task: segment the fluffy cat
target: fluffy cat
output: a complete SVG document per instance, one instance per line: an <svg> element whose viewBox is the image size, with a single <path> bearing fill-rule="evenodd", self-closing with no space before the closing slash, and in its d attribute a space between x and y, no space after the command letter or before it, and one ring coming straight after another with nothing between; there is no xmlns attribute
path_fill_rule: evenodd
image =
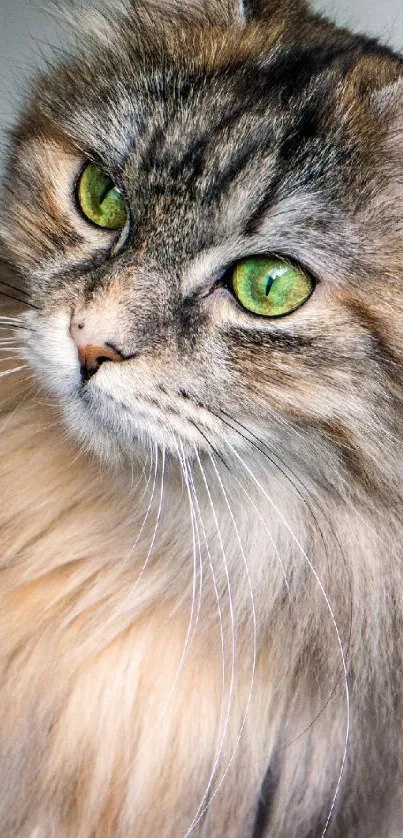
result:
<svg viewBox="0 0 403 838"><path fill-rule="evenodd" d="M2 202L2 238L9 268L3 270L0 468L2 489L1 526L0 835L4 838L315 838L397 838L403 834L402 781L403 590L401 545L402 485L403 227L403 61L375 41L349 34L313 14L304 2L265 0L136 0L130 8L80 16L75 49L39 79L13 137ZM10 297L24 302L12 313Z"/></svg>

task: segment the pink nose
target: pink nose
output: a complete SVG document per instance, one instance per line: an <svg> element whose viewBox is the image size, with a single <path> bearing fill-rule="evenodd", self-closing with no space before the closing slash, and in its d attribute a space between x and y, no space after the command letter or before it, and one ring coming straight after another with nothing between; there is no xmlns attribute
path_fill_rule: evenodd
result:
<svg viewBox="0 0 403 838"><path fill-rule="evenodd" d="M85 344L78 347L78 356L80 363L82 375L85 380L89 380L97 371L104 362L109 361L119 362L123 360L116 350L106 345L95 346L90 344Z"/></svg>
<svg viewBox="0 0 403 838"><path fill-rule="evenodd" d="M110 343L100 341L96 343L87 341L89 337L84 326L73 321L70 328L70 333L77 346L79 362L83 379L87 381L95 374L104 362L120 362L125 359L120 352Z"/></svg>

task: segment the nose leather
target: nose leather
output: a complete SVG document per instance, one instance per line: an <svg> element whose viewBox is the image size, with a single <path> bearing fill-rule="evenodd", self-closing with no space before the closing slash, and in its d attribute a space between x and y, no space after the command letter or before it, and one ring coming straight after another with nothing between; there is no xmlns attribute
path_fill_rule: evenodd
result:
<svg viewBox="0 0 403 838"><path fill-rule="evenodd" d="M115 349L105 344L101 345L82 344L78 348L78 354L82 375L85 380L89 380L97 371L102 364L107 361L119 362L124 360Z"/></svg>
<svg viewBox="0 0 403 838"><path fill-rule="evenodd" d="M73 321L70 328L70 334L76 344L81 371L83 379L87 381L93 376L104 362L119 362L125 360L122 355L110 342L99 340L95 341L89 340L90 336L86 327L85 323L78 323Z"/></svg>

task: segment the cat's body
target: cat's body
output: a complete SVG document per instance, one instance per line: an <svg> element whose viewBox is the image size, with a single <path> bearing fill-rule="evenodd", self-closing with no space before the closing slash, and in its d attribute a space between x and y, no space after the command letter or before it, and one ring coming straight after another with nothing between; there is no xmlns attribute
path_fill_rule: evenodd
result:
<svg viewBox="0 0 403 838"><path fill-rule="evenodd" d="M2 422L0 440L1 526L0 838L186 838L318 838L399 838L403 833L402 779L403 589L401 550L402 483L402 218L403 98L401 61L374 43L354 38L312 18L300 4L228 4L216 2L179 10L167 3L161 12L147 2L122 19L98 21L84 66L68 65L39 86L36 102L18 132L6 184L3 236L12 261L28 281L32 313L15 322L18 350L32 366L0 379ZM222 279L224 267L250 253L283 254L308 269L318 281L310 299L286 318L265 320L240 310ZM77 183L86 157L100 161L120 185L130 209L131 225L118 236L89 224L77 209ZM105 348L95 375L78 329ZM14 278L3 273L6 294L16 297ZM87 370L82 380L77 350Z"/></svg>
<svg viewBox="0 0 403 838"><path fill-rule="evenodd" d="M42 404L43 395L22 403L20 391L15 412L6 414L0 461L6 496L2 509L3 588L2 629L4 659L1 750L4 755L2 782L4 836L80 836L185 835L195 818L200 817L196 835L251 836L267 767L271 765L269 835L321 835L336 790L344 755L348 719L343 664L335 626L321 586L332 603L343 589L336 613L349 657L357 663L350 685L350 750L342 787L342 804L332 835L400 836L399 764L393 762L399 699L386 680L394 656L398 682L400 648L394 648L399 578L389 516L385 531L374 530L373 515L355 518L328 507L332 530L312 500L300 500L284 479L271 475L276 507L292 525L292 533L281 526L267 499L248 488L271 536L256 533L261 521L252 507L243 518L244 495L233 490L231 504L237 531L207 465L224 551L217 542L216 523L199 473L195 478L202 519L210 547L208 555L199 523L203 567L202 604L199 599L200 575L198 540L195 555L186 490L172 461L165 464L165 486L160 519L161 479L149 462L147 492L138 464L124 476L108 478L68 444L56 412ZM304 545L322 584L318 583L294 538ZM210 780L212 794L226 775L205 813L204 795ZM254 671L254 610L256 618L256 666ZM370 550L377 560L366 566ZM228 474L220 474L228 492ZM253 466L259 482L265 477Z"/></svg>

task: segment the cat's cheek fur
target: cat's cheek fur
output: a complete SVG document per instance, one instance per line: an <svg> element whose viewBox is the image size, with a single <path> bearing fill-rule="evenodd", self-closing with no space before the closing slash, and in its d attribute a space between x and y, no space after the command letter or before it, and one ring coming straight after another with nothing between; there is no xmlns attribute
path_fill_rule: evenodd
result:
<svg viewBox="0 0 403 838"><path fill-rule="evenodd" d="M37 315L36 313L26 315L25 320L27 328L24 336L24 354L47 390L62 399L74 398L80 385L81 380L77 349L69 333L71 317L66 311L62 310L46 314Z"/></svg>
<svg viewBox="0 0 403 838"><path fill-rule="evenodd" d="M108 251L112 246L116 236L89 223L79 210L76 199L76 184L85 160L83 153L58 132L52 137L52 127L45 123L38 137L29 138L24 145L24 156L16 154L13 164L19 169L22 185L12 175L7 181L3 204L8 222L0 227L3 242L23 270L29 273L31 279L36 275L38 288L62 270L81 263L97 254ZM18 236L13 235L12 229L18 229ZM59 247L55 250L54 243L57 238Z"/></svg>

